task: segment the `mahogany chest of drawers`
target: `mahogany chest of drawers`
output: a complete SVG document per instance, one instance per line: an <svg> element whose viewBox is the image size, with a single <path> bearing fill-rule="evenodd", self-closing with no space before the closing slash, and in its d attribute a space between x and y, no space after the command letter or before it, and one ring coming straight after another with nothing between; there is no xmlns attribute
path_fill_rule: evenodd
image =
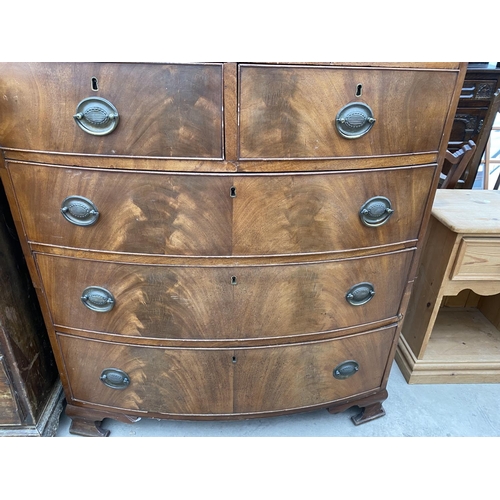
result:
<svg viewBox="0 0 500 500"><path fill-rule="evenodd" d="M456 63L382 64L237 64L13 63L0 65L0 143L3 153L2 174L46 321L68 404L74 434L105 435L100 423L105 417L131 421L139 417L206 419L251 418L324 408L335 414L357 404L363 411L353 420L358 424L383 415L386 386L415 272L417 246L425 230L466 67Z"/></svg>

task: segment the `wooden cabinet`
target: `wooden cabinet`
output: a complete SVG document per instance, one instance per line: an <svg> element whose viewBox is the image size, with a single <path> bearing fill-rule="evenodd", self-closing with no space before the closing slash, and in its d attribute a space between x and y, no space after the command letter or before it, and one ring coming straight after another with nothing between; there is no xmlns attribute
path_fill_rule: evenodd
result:
<svg viewBox="0 0 500 500"><path fill-rule="evenodd" d="M459 186L469 189L473 187L483 154L499 107L500 81L500 65L495 66L488 63L469 63L456 113L448 146L448 148L453 154L471 139L478 146L469 162L463 177L464 183Z"/></svg>
<svg viewBox="0 0 500 500"><path fill-rule="evenodd" d="M63 392L40 309L21 251L2 184L0 182L0 437L11 436L52 436L56 433L63 401Z"/></svg>
<svg viewBox="0 0 500 500"><path fill-rule="evenodd" d="M333 414L357 404L363 411L353 420L358 424L383 415L386 385L415 272L416 256L426 225L465 70L464 64L180 64L2 64L0 112L6 117L0 127L4 164L2 170L34 283L38 291L73 422L71 432L86 435L106 435L99 422L108 417L132 422L137 417L211 419L263 417L326 407Z"/></svg>
<svg viewBox="0 0 500 500"><path fill-rule="evenodd" d="M439 190L436 195L429 230L423 251L419 272L404 324L396 358L407 381L411 383L473 383L500 382L500 225L498 215L500 211L500 195L499 191L475 190Z"/></svg>

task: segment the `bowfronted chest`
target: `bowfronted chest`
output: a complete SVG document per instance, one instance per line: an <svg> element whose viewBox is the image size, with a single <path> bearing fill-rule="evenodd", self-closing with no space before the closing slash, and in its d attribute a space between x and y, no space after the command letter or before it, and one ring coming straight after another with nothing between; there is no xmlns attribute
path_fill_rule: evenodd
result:
<svg viewBox="0 0 500 500"><path fill-rule="evenodd" d="M354 423L363 423L384 414L382 403L400 329L415 273L415 256L426 225L463 77L464 65L448 63L410 64L291 64L217 64L25 63L1 65L0 142L3 152L2 175L46 321L73 422L72 432L87 435L106 434L98 422L107 417L129 421L139 417L205 419L262 417L326 407L332 414L358 404L363 410Z"/></svg>

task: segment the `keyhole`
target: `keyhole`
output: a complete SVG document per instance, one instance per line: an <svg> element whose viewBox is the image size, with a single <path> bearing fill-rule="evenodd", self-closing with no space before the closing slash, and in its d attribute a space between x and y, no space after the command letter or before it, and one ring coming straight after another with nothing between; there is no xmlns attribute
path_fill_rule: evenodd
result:
<svg viewBox="0 0 500 500"><path fill-rule="evenodd" d="M235 363L237 362L236 356L233 356L232 358L232 362Z"/></svg>
<svg viewBox="0 0 500 500"><path fill-rule="evenodd" d="M232 276L231 279L231 284L233 285L237 285L237 280L236 276Z"/></svg>
<svg viewBox="0 0 500 500"><path fill-rule="evenodd" d="M361 97L362 93L363 86L362 84L358 84L356 88L356 94L355 92L356 97Z"/></svg>
<svg viewBox="0 0 500 500"><path fill-rule="evenodd" d="M96 77L92 77L91 80L91 87L93 91L98 91L99 89L98 83L98 79Z"/></svg>
<svg viewBox="0 0 500 500"><path fill-rule="evenodd" d="M236 189L234 186L230 188L230 197L235 198L236 196Z"/></svg>

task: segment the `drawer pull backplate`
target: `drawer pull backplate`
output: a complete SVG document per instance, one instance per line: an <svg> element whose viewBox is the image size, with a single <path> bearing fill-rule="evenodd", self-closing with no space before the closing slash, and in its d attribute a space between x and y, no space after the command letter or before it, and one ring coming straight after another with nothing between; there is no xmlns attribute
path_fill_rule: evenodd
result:
<svg viewBox="0 0 500 500"><path fill-rule="evenodd" d="M336 127L339 133L344 137L348 139L356 139L361 137L367 133L372 128L376 121L373 115L373 112L367 104L360 102L351 102L342 108L338 113L335 122Z"/></svg>
<svg viewBox="0 0 500 500"><path fill-rule="evenodd" d="M113 104L104 98L96 97L90 97L81 101L76 108L76 112L73 116L76 122L81 129L90 134L100 136L109 134L117 127L119 120L119 115L117 110Z"/></svg>
<svg viewBox="0 0 500 500"><path fill-rule="evenodd" d="M341 380L346 379L350 377L359 371L359 365L356 361L352 360L347 360L338 365L333 371L334 378Z"/></svg>
<svg viewBox="0 0 500 500"><path fill-rule="evenodd" d="M346 295L346 299L351 305L355 306L359 306L365 304L371 300L375 294L374 285L368 282L362 282L364 283L359 283L350 288Z"/></svg>
<svg viewBox="0 0 500 500"><path fill-rule="evenodd" d="M83 292L81 298L82 303L88 308L94 311L99 312L107 312L113 309L115 302L113 295L109 291L104 288L99 287L95 286L85 288Z"/></svg>
<svg viewBox="0 0 500 500"><path fill-rule="evenodd" d="M118 390L127 388L130 383L130 379L127 373L123 371L116 368L108 368L103 370L101 374L100 379L105 385L113 389L118 389Z"/></svg>
<svg viewBox="0 0 500 500"><path fill-rule="evenodd" d="M394 212L390 201L387 197L377 196L366 201L360 209L359 215L363 224L369 227L377 227L386 223Z"/></svg>
<svg viewBox="0 0 500 500"><path fill-rule="evenodd" d="M98 220L99 212L93 202L86 198L74 195L75 196L70 196L63 200L60 210L65 219L74 224L80 226L88 226L93 224Z"/></svg>

